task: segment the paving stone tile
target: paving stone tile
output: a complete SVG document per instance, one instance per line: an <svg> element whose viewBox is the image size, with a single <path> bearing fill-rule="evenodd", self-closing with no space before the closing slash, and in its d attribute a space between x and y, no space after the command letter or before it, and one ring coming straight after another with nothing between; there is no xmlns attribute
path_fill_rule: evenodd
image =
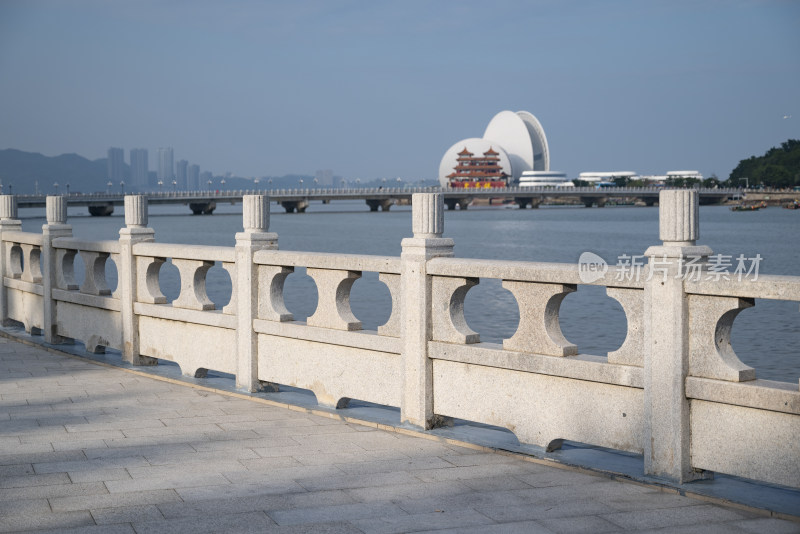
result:
<svg viewBox="0 0 800 534"><path fill-rule="evenodd" d="M77 461L62 461L38 463L34 463L34 468L37 473L72 472L113 468L135 467L149 465L147 461L141 456L128 456L119 458L96 459Z"/></svg>
<svg viewBox="0 0 800 534"><path fill-rule="evenodd" d="M259 437L254 439L235 440L213 441L208 440L206 441L192 442L191 445L197 452L206 452L233 449L248 449L290 446L296 444L291 437Z"/></svg>
<svg viewBox="0 0 800 534"><path fill-rule="evenodd" d="M274 468L294 467L295 466L299 467L303 465L291 456L280 456L278 457L259 458L249 459L243 459L239 461L247 470L270 470Z"/></svg>
<svg viewBox="0 0 800 534"><path fill-rule="evenodd" d="M436 456L431 456L420 458L408 458L391 461L384 460L366 461L359 463L350 463L340 464L339 467L343 472L350 474L360 474L383 473L387 472L428 470L453 467L452 465Z"/></svg>
<svg viewBox="0 0 800 534"><path fill-rule="evenodd" d="M526 477L526 473L530 467L525 463L519 464L491 464L460 467L447 467L439 469L433 469L422 472L415 473L416 477L423 481L433 481L460 480L472 478L482 478L505 475L514 476L527 483Z"/></svg>
<svg viewBox="0 0 800 534"><path fill-rule="evenodd" d="M447 454L439 456L444 460L458 467L464 467L491 464L515 464L519 462L519 459L505 455L485 453L475 453L471 450L466 454ZM539 465L543 471L548 467L529 462L534 466Z"/></svg>
<svg viewBox="0 0 800 534"><path fill-rule="evenodd" d="M65 429L67 433L92 431L94 432L115 431L125 432L129 430L158 427L162 427L166 426L158 418L127 419L120 418L107 422L93 422L89 417L85 418L90 421L85 424L73 425L65 425Z"/></svg>
<svg viewBox="0 0 800 534"><path fill-rule="evenodd" d="M394 501L410 514L420 514L436 512L437 510L448 512L473 508L486 507L505 507L517 505L529 505L529 501L520 497L514 491L498 492L481 492L470 491L453 495L431 496L423 498L418 497Z"/></svg>
<svg viewBox="0 0 800 534"><path fill-rule="evenodd" d="M364 518L387 517L399 515L404 516L408 515L405 511L393 504L383 503L366 504L361 503L332 506L325 506L310 508L299 508L291 510L280 510L268 511L268 515L279 525L289 525L358 519Z"/></svg>
<svg viewBox="0 0 800 534"><path fill-rule="evenodd" d="M356 501L345 492L340 490L260 495L223 499L213 499L198 501L178 502L159 505L159 509L166 518L194 517L217 514L220 510L224 510L228 513L241 513L246 512L327 506L345 504L352 504Z"/></svg>
<svg viewBox="0 0 800 534"><path fill-rule="evenodd" d="M240 514L221 514L214 516L205 516L201 518L187 518L149 522L134 522L133 526L137 534L145 534L156 533L160 534L175 533L190 533L198 534L210 532L217 532L256 533L260 534L266 531L275 524L264 512L251 512Z"/></svg>
<svg viewBox="0 0 800 534"><path fill-rule="evenodd" d="M676 508L612 513L602 515L603 518L626 529L636 529L640 530L683 526L706 522L707 523L746 519L745 515L737 510L710 505L693 505L694 501L687 499L687 506Z"/></svg>
<svg viewBox="0 0 800 534"><path fill-rule="evenodd" d="M103 450L107 448L106 443L102 440L73 441L69 440L67 441L53 441L51 444L54 450L58 451L61 450Z"/></svg>
<svg viewBox="0 0 800 534"><path fill-rule="evenodd" d="M127 524L101 525L92 525L70 528L62 528L38 530L37 529L36 534L135 534L132 525L125 523Z"/></svg>
<svg viewBox="0 0 800 534"><path fill-rule="evenodd" d="M384 486L395 486L401 484L412 484L420 482L414 478L410 473L402 472L378 473L363 475L336 475L323 478L318 477L310 478L297 478L297 482L310 491L316 490L335 489L349 489Z"/></svg>
<svg viewBox="0 0 800 534"><path fill-rule="evenodd" d="M462 484L477 491L503 491L529 489L532 487L515 477L506 475L505 476L474 478L466 478L459 481Z"/></svg>
<svg viewBox="0 0 800 534"><path fill-rule="evenodd" d="M222 460L215 462L186 462L178 464L169 464L146 467L128 468L127 472L132 479L155 478L163 478L180 476L189 473L195 475L220 474L224 472L246 471L246 468L237 460Z"/></svg>
<svg viewBox="0 0 800 534"><path fill-rule="evenodd" d="M501 507L495 506L491 507L481 506L475 506L476 510L499 522L510 522L562 517L595 515L610 512L610 508L603 504L589 500L583 501L576 500L558 503L542 504L530 504Z"/></svg>
<svg viewBox="0 0 800 534"><path fill-rule="evenodd" d="M596 534L616 532L620 532L620 527L598 516L580 516L576 517L571 517L548 519L541 519L538 522L548 529L559 534Z"/></svg>
<svg viewBox="0 0 800 534"><path fill-rule="evenodd" d="M291 480L281 481L274 481L266 480L262 482L254 484L233 484L208 487L180 488L175 490L182 500L187 501L195 501L217 499L229 499L265 495L276 494L280 495L290 493L298 493L306 491L303 487Z"/></svg>
<svg viewBox="0 0 800 534"><path fill-rule="evenodd" d="M50 499L51 508L55 511L90 510L94 509L165 503L181 499L174 490L151 490L153 491L132 492L96 495L75 496L54 498Z"/></svg>
<svg viewBox="0 0 800 534"><path fill-rule="evenodd" d="M605 491L595 496L597 500L619 511L639 511L672 508L677 508L689 506L699 506L703 504L703 501L687 498L673 493L651 490L638 493L630 493L625 491L632 485L629 484L621 484L623 491Z"/></svg>
<svg viewBox="0 0 800 534"><path fill-rule="evenodd" d="M565 485L582 485L600 482L608 481L607 477L583 473L566 469L554 468L553 469L539 470L536 472L518 475L519 479L533 487L541 487Z"/></svg>
<svg viewBox="0 0 800 534"><path fill-rule="evenodd" d="M225 432L218 425L211 424L196 426L155 426L134 428L130 428L121 433L120 438L141 438L145 437L152 438L159 438L162 436L176 436L180 435L189 438L193 436L199 437L206 433L221 432Z"/></svg>
<svg viewBox="0 0 800 534"><path fill-rule="evenodd" d="M12 532L39 529L54 528L63 528L93 525L95 524L91 515L86 511L76 511L72 512L33 514L19 514L3 515L0 519L0 532Z"/></svg>
<svg viewBox="0 0 800 534"><path fill-rule="evenodd" d="M510 523L485 525L469 527L460 527L453 529L430 530L420 531L420 534L454 534L553 534L551 531L539 523L534 521L525 521Z"/></svg>
<svg viewBox="0 0 800 534"><path fill-rule="evenodd" d="M203 452L195 452L190 454L170 451L156 451L147 453L145 457L152 466L194 464L203 462L212 463L228 461L259 458L259 455L250 449L232 449L228 450Z"/></svg>
<svg viewBox="0 0 800 534"><path fill-rule="evenodd" d="M158 507L154 505L140 505L138 506L123 506L108 508L92 509L90 511L95 521L99 525L108 525L118 523L145 522L152 521L164 520L164 517Z"/></svg>
<svg viewBox="0 0 800 534"><path fill-rule="evenodd" d="M35 474L23 476L18 476L0 477L0 488L20 488L24 487L48 485L69 484L72 482L66 473L52 473L48 474L43 474L39 475Z"/></svg>
<svg viewBox="0 0 800 534"><path fill-rule="evenodd" d="M74 471L68 472L69 477L73 483L88 482L99 482L130 479L131 478L128 472L125 468L99 468L90 470Z"/></svg>
<svg viewBox="0 0 800 534"><path fill-rule="evenodd" d="M756 534L768 533L773 534L800 534L800 522L794 522L772 518L756 518L730 522L726 524L746 532Z"/></svg>
<svg viewBox="0 0 800 534"><path fill-rule="evenodd" d="M220 474L196 474L190 471L179 474L173 474L166 476L108 481L104 482L110 493L122 493L136 491L141 491L163 489L173 489L189 487L229 485L230 481Z"/></svg>
<svg viewBox="0 0 800 534"><path fill-rule="evenodd" d="M457 528L493 524L492 520L473 510L463 510L455 513L436 512L432 513L367 519L351 520L352 524L367 534L398 534L423 530Z"/></svg>
<svg viewBox="0 0 800 534"><path fill-rule="evenodd" d="M743 531L729 524L717 523L678 526L663 528L636 530L637 534L662 534L666 533L673 534L745 534Z"/></svg>
<svg viewBox="0 0 800 534"><path fill-rule="evenodd" d="M35 499L59 497L69 495L86 495L107 494L108 492L103 483L99 482L93 483L82 483L76 484L72 483L64 484L12 488L4 489L0 489L0 501L8 499Z"/></svg>
<svg viewBox="0 0 800 534"><path fill-rule="evenodd" d="M343 474L336 466L300 466L296 467L275 468L266 470L256 470L228 472L222 474L232 482L240 484L257 484L261 483L265 480L284 481L314 478L324 478Z"/></svg>
<svg viewBox="0 0 800 534"><path fill-rule="evenodd" d="M382 486L371 486L366 488L350 489L345 491L359 502L390 501L401 501L409 499L438 499L455 495L462 495L473 492L471 488L460 482L419 482L412 484L394 484Z"/></svg>
<svg viewBox="0 0 800 534"><path fill-rule="evenodd" d="M38 499L8 499L0 500L0 517L11 514L29 514L33 515L50 513L51 509L48 501L42 497Z"/></svg>
<svg viewBox="0 0 800 534"><path fill-rule="evenodd" d="M54 449L49 441L48 442L34 443L25 443L9 444L3 447L2 453L7 456L17 455L21 456L31 454L52 452Z"/></svg>
<svg viewBox="0 0 800 534"><path fill-rule="evenodd" d="M22 464L10 465L0 465L0 477L10 477L19 476L30 475L34 474L33 464L28 463L20 463Z"/></svg>

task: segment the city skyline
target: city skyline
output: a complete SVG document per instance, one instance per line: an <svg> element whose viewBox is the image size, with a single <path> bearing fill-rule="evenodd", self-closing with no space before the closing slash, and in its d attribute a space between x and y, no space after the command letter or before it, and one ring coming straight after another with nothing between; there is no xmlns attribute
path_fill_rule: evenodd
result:
<svg viewBox="0 0 800 534"><path fill-rule="evenodd" d="M481 129L486 119L503 110L529 109L548 133L553 168L575 177L579 172L629 170L652 175L672 169L694 169L725 178L740 161L800 135L800 110L795 88L799 86L800 4L780 1L604 2L502 1L490 7L480 2L378 4L355 1L265 5L244 1L226 7L209 2L171 3L22 2L11 0L0 4L0 67L7 81L0 105L0 146L47 154L77 153L96 160L110 147L171 146L181 157L204 168L244 176L314 175L316 169L336 169L338 175L366 180L382 176L435 179L441 154L454 142Z"/></svg>

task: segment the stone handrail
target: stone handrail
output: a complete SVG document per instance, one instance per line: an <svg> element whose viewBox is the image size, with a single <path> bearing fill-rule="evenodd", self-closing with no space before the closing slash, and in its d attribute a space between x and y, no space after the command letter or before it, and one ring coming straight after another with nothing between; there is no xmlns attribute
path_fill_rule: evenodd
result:
<svg viewBox="0 0 800 534"><path fill-rule="evenodd" d="M107 240L103 241L90 241L68 237L54 238L51 245L57 249L66 249L95 252L99 253L118 254L120 251L120 246L118 241Z"/></svg>
<svg viewBox="0 0 800 534"><path fill-rule="evenodd" d="M716 471L800 488L800 392L797 385L756 379L756 370L742 364L729 344L734 317L758 298L800 301L800 277L760 275L757 279L708 279L713 273L710 248L695 245L699 232L697 191L660 190L660 244L645 251L648 263L639 277L620 266L594 266L586 272L581 265L453 258L454 240L444 237L444 205L442 193L413 194L413 237L403 240L401 257L278 251L278 235L269 232L269 196L243 194L243 231L236 234L235 247L192 246L158 243L148 223L147 197L125 196L126 225L117 241L88 241L72 238L64 197L47 197L47 220L41 235L22 232L13 197L0 195L0 317L5 324L14 320L52 344L80 339L89 351L117 348L126 363L151 366L161 359L177 362L185 375L203 377L209 368L234 375L237 387L247 391L280 388L281 384L313 390L320 405L341 409L352 399L400 407L401 423L428 429L454 418L507 427L523 442L552 452L566 439L642 454L645 474L685 483ZM620 348L606 355L583 354L561 334L558 310L564 297L582 285L605 286L608 295L621 303L628 324L627 337ZM516 300L521 317L516 332L500 344L484 343L464 320L464 298L480 278L499 279ZM392 297L390 320L375 331L364 330L350 308L350 289L364 271L377 273ZM305 268L317 288L318 308L305 322L296 320L283 303L283 283L297 268ZM218 311L205 293L206 273L216 263L229 273L233 287L230 303ZM159 270L169 260L180 271L181 291L171 303L160 291ZM104 282L105 261L114 261L120 276L113 295ZM79 253L88 269L80 288L73 279L73 260ZM698 279L681 275L685 258L696 258Z"/></svg>
<svg viewBox="0 0 800 534"><path fill-rule="evenodd" d="M479 259L469 259L435 258L428 263L428 273L432 275L445 276L456 276L547 283L598 285L600 286L639 289L644 288L644 277L629 276L629 271L615 266L609 267L608 271L594 279L581 276L579 264L569 264L517 261L503 261Z"/></svg>

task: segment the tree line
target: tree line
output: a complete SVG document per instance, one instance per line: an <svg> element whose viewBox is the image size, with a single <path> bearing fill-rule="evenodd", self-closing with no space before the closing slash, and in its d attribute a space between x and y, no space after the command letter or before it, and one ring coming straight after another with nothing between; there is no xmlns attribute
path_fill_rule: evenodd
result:
<svg viewBox="0 0 800 534"><path fill-rule="evenodd" d="M743 186L747 185L751 187L760 186L779 188L800 187L800 140L790 139L778 146L771 148L762 156L758 157L754 156L741 161L731 173L728 181L731 186Z"/></svg>

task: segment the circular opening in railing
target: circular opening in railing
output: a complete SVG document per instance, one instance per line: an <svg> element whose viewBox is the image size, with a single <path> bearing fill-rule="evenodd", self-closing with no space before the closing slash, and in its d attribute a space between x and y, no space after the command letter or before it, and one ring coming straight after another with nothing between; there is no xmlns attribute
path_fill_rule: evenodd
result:
<svg viewBox="0 0 800 534"><path fill-rule="evenodd" d="M606 357L608 353L618 350L625 341L627 333L627 320L624 312L620 304L606 294L606 287L602 286L580 285L576 292L568 294L561 303L559 318L562 333L569 342L577 345L579 353Z"/></svg>
<svg viewBox="0 0 800 534"><path fill-rule="evenodd" d="M79 288L83 285L85 278L85 272L86 270L84 261L80 254L76 252L74 256L72 261L73 273L73 278L74 282ZM70 260L66 257L63 261L67 262Z"/></svg>
<svg viewBox="0 0 800 534"><path fill-rule="evenodd" d="M388 321L392 313L392 298L387 285L379 280L379 273L373 272L364 272L361 278L356 280L351 290L350 301L351 311L361 321L363 330L375 330ZM398 278L397 291L400 290Z"/></svg>
<svg viewBox="0 0 800 534"><path fill-rule="evenodd" d="M480 334L480 342L501 343L505 339L512 337L517 330L520 317L518 305L512 293L502 287L502 281L497 279L480 279L480 283L469 289L464 300L464 317L469 328Z"/></svg>
<svg viewBox="0 0 800 534"><path fill-rule="evenodd" d="M732 324L730 336L731 348L742 363L755 369L757 379L773 380L793 383L796 389L800 372L800 359L798 359L798 346L800 346L798 302L755 299L755 306L750 309L744 309L737 315Z"/></svg>
<svg viewBox="0 0 800 534"><path fill-rule="evenodd" d="M206 275L206 293L209 298L214 304L216 309L221 309L230 303L232 292L232 284L230 274L217 261L214 266L209 269Z"/></svg>
<svg viewBox="0 0 800 534"><path fill-rule="evenodd" d="M181 281L179 269L169 261L161 265L158 274L158 281L161 292L165 297L168 302L172 302L180 295L181 285Z"/></svg>
<svg viewBox="0 0 800 534"><path fill-rule="evenodd" d="M115 261L110 256L105 262L105 274L106 284L112 293L116 291L118 284L118 269Z"/></svg>
<svg viewBox="0 0 800 534"><path fill-rule="evenodd" d="M318 290L314 281L311 277L306 274L306 269L302 267L296 267L295 272L288 275L284 283L284 290L283 294L285 307L293 314L295 321L305 321L309 316L313 315L317 307L318 299ZM266 287L263 291L270 291Z"/></svg>

